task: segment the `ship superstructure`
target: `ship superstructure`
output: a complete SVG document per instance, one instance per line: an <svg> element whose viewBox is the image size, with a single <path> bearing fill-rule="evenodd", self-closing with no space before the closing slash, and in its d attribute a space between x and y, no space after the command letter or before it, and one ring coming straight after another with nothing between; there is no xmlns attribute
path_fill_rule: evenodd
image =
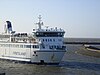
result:
<svg viewBox="0 0 100 75"><path fill-rule="evenodd" d="M5 59L16 60L26 62L34 63L38 63L55 64L59 64L59 63L64 55L64 54L66 50L66 46L64 46L63 41L63 39L65 31L62 29L60 28L59 30L56 26L56 28L51 28L45 27L47 28L42 28L43 22L41 20L41 16L37 17L39 18L39 22L35 24L39 25L37 29L33 29L32 33L18 33L14 31L13 32L12 26L10 21L6 21L6 24L4 28L5 32L1 34L0 35L0 58Z"/></svg>

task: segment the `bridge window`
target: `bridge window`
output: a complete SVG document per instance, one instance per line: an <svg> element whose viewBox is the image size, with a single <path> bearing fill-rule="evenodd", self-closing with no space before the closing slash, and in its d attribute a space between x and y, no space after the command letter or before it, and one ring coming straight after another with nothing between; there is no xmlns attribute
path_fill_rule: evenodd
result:
<svg viewBox="0 0 100 75"><path fill-rule="evenodd" d="M65 32L36 32L36 36L39 37L62 37L64 33Z"/></svg>

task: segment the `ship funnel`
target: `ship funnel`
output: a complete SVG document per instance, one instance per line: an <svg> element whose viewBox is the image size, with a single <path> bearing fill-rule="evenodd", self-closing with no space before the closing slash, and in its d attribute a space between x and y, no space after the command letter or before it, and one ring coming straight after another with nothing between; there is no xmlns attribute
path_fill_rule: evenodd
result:
<svg viewBox="0 0 100 75"><path fill-rule="evenodd" d="M5 29L5 33L9 33L12 32L12 26L10 21L6 21Z"/></svg>

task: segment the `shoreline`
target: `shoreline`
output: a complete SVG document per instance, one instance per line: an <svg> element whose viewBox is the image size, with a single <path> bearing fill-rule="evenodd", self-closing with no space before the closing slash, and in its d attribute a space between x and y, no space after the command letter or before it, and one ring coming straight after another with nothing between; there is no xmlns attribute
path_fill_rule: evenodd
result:
<svg viewBox="0 0 100 75"><path fill-rule="evenodd" d="M100 50L93 49L89 48L87 48L87 50L95 52L99 52L100 54Z"/></svg>
<svg viewBox="0 0 100 75"><path fill-rule="evenodd" d="M91 49L93 48L88 48L84 46L83 46L76 52L83 55L94 57L99 58L100 58L100 50L94 49L95 48Z"/></svg>

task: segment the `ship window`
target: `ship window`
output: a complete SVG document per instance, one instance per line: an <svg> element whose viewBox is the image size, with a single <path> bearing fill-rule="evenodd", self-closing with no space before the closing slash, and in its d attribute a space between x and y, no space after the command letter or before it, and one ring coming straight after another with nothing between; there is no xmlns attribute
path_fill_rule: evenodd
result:
<svg viewBox="0 0 100 75"><path fill-rule="evenodd" d="M7 47L7 44L5 44L5 47Z"/></svg>
<svg viewBox="0 0 100 75"><path fill-rule="evenodd" d="M12 44L10 44L10 47L12 47Z"/></svg>
<svg viewBox="0 0 100 75"><path fill-rule="evenodd" d="M62 36L62 33L61 34Z"/></svg>
<svg viewBox="0 0 100 75"><path fill-rule="evenodd" d="M0 46L2 47L2 43Z"/></svg>
<svg viewBox="0 0 100 75"><path fill-rule="evenodd" d="M34 44L33 47L34 49Z"/></svg>
<svg viewBox="0 0 100 75"><path fill-rule="evenodd" d="M20 45L20 48L23 48L23 45Z"/></svg>
<svg viewBox="0 0 100 75"><path fill-rule="evenodd" d="M39 33L35 33L38 35L39 35Z"/></svg>
<svg viewBox="0 0 100 75"><path fill-rule="evenodd" d="M9 48L9 43L8 46Z"/></svg>
<svg viewBox="0 0 100 75"><path fill-rule="evenodd" d="M43 40L44 42L44 39Z"/></svg>
<svg viewBox="0 0 100 75"><path fill-rule="evenodd" d="M36 45L34 45L34 48L36 48Z"/></svg>
<svg viewBox="0 0 100 75"><path fill-rule="evenodd" d="M38 44L37 46L36 44L36 48L39 48Z"/></svg>
<svg viewBox="0 0 100 75"><path fill-rule="evenodd" d="M56 48L56 46L54 44L54 48Z"/></svg>
<svg viewBox="0 0 100 75"><path fill-rule="evenodd" d="M18 48L20 46L18 45L14 45Z"/></svg>
<svg viewBox="0 0 100 75"><path fill-rule="evenodd" d="M55 39L52 40L55 41Z"/></svg>
<svg viewBox="0 0 100 75"><path fill-rule="evenodd" d="M2 43L0 46L2 47Z"/></svg>
<svg viewBox="0 0 100 75"><path fill-rule="evenodd" d="M44 48L45 48L45 46L41 46Z"/></svg>
<svg viewBox="0 0 100 75"><path fill-rule="evenodd" d="M2 43L1 46L2 48Z"/></svg>
<svg viewBox="0 0 100 75"><path fill-rule="evenodd" d="M4 47L4 43L2 46Z"/></svg>
<svg viewBox="0 0 100 75"><path fill-rule="evenodd" d="M25 44L26 48L31 48L31 45L26 45Z"/></svg>
<svg viewBox="0 0 100 75"><path fill-rule="evenodd" d="M52 41L52 39L49 40Z"/></svg>
<svg viewBox="0 0 100 75"><path fill-rule="evenodd" d="M4 47L4 44L1 45Z"/></svg>
<svg viewBox="0 0 100 75"><path fill-rule="evenodd" d="M9 46L10 48L10 43Z"/></svg>
<svg viewBox="0 0 100 75"><path fill-rule="evenodd" d="M54 48L52 45L51 48Z"/></svg>
<svg viewBox="0 0 100 75"><path fill-rule="evenodd" d="M58 41L63 41L60 39L58 39Z"/></svg>
<svg viewBox="0 0 100 75"><path fill-rule="evenodd" d="M57 34L60 35L60 33Z"/></svg>
<svg viewBox="0 0 100 75"><path fill-rule="evenodd" d="M39 48L39 46L37 45L33 45L33 48Z"/></svg>
<svg viewBox="0 0 100 75"><path fill-rule="evenodd" d="M8 47L8 44L4 45L7 47Z"/></svg>

